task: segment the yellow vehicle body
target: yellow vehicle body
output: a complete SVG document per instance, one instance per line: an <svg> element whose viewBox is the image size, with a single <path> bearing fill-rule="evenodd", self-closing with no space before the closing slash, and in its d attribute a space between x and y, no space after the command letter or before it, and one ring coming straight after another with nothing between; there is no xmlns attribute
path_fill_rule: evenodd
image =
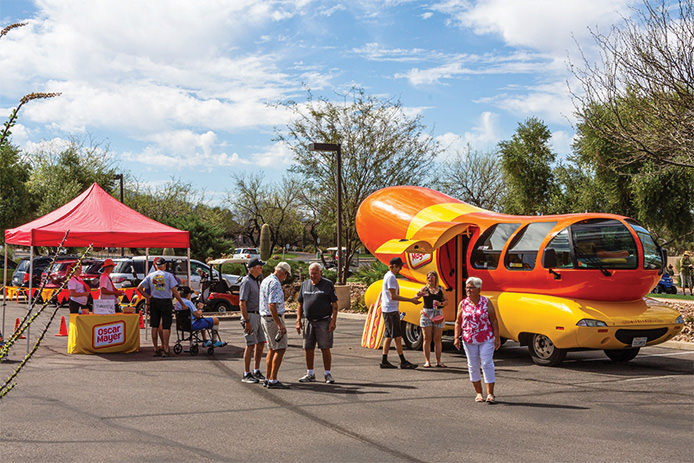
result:
<svg viewBox="0 0 694 463"><path fill-rule="evenodd" d="M634 337L647 337L646 346L661 343L679 334L683 326L676 321L678 314L669 307L652 298L644 298L634 301L618 302L575 299L528 293L496 292L483 292L484 296L489 298L496 310L501 337L519 342L524 345L529 343L531 334L541 334L547 336L558 349L622 349L629 346ZM403 321L419 327L421 306L406 302L400 302L399 311L404 314ZM406 297L414 297L423 284L399 278L400 294ZM372 284L364 294L367 307L375 303L382 289L382 279ZM456 302L449 300L444 312L446 320L455 320ZM600 320L605 322L607 326L577 326L578 321L585 319ZM452 330L453 326L449 324L447 329Z"/></svg>

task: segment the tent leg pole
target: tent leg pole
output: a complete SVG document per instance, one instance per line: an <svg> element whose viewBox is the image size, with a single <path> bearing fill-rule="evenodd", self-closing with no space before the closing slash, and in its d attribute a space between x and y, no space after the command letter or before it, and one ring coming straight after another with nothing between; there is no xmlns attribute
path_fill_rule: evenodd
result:
<svg viewBox="0 0 694 463"><path fill-rule="evenodd" d="M149 313L147 310L147 304L145 304L145 309L144 307L145 313L144 319L145 323L145 340L148 340L148 328L147 330L149 319ZM147 277L148 273L149 252L149 248L146 248L146 257L144 265L144 277L143 279Z"/></svg>
<svg viewBox="0 0 694 463"><path fill-rule="evenodd" d="M190 247L188 247L187 250L187 270L188 286L192 288L191 271L191 260Z"/></svg>
<svg viewBox="0 0 694 463"><path fill-rule="evenodd" d="M29 287L29 291L27 301L27 313L31 307L32 294L33 286L33 265L34 247L33 244L30 248L30 270ZM26 335L27 343L26 347L27 351L27 355L30 351L30 325L27 326Z"/></svg>
<svg viewBox="0 0 694 463"><path fill-rule="evenodd" d="M6 309L7 297L7 266L8 262L7 245L6 241L4 247L5 252L4 256L3 279L3 306L2 323L2 327L0 330L0 337L4 336L5 330Z"/></svg>

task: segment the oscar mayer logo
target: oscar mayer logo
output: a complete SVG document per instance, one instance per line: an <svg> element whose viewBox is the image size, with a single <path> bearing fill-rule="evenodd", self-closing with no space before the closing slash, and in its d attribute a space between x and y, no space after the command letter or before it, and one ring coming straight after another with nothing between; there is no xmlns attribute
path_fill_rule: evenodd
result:
<svg viewBox="0 0 694 463"><path fill-rule="evenodd" d="M117 346L125 343L126 336L125 327L125 321L119 321L93 326L92 347L95 349Z"/></svg>
<svg viewBox="0 0 694 463"><path fill-rule="evenodd" d="M411 269L415 269L427 264L432 261L432 253L407 253L408 264Z"/></svg>

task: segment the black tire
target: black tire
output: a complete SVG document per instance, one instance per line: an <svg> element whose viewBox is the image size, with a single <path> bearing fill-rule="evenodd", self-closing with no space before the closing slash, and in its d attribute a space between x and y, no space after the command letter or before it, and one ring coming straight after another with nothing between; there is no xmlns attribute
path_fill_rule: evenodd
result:
<svg viewBox="0 0 694 463"><path fill-rule="evenodd" d="M146 299L139 300L136 306L136 313L142 313L143 315L144 316L146 304Z"/></svg>
<svg viewBox="0 0 694 463"><path fill-rule="evenodd" d="M214 353L214 347L208 347L207 350L207 354L209 355L213 355Z"/></svg>
<svg viewBox="0 0 694 463"><path fill-rule="evenodd" d="M423 340L423 334L421 329L419 326L406 322L402 322L403 334L403 340L406 347L413 350L418 350L422 348Z"/></svg>
<svg viewBox="0 0 694 463"><path fill-rule="evenodd" d="M668 288L668 289L667 293L672 294L677 294L677 288L673 286L673 287Z"/></svg>
<svg viewBox="0 0 694 463"><path fill-rule="evenodd" d="M197 344L193 344L190 348L190 353L192 356L196 356L198 354L199 350L199 348Z"/></svg>
<svg viewBox="0 0 694 463"><path fill-rule="evenodd" d="M182 353L183 349L181 344L180 343L176 343L178 344L175 344L173 349L174 353L178 355Z"/></svg>
<svg viewBox="0 0 694 463"><path fill-rule="evenodd" d="M604 353L613 361L622 363L627 362L633 359L639 354L640 348L635 348L624 349L612 350L604 350Z"/></svg>
<svg viewBox="0 0 694 463"><path fill-rule="evenodd" d="M507 338L501 337L500 338L500 347L502 347L508 340Z"/></svg>
<svg viewBox="0 0 694 463"><path fill-rule="evenodd" d="M221 313L225 313L231 310L231 305L228 301L224 300L218 300L213 302L212 307L212 311L215 312Z"/></svg>
<svg viewBox="0 0 694 463"><path fill-rule="evenodd" d="M533 334L528 347L532 360L535 364L543 366L556 366L564 360L567 352L566 350L557 348L547 336L540 334Z"/></svg>

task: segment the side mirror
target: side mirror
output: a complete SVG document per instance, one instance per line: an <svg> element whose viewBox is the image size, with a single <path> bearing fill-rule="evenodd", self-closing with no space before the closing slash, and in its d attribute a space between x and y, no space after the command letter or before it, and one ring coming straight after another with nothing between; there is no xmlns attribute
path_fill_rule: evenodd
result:
<svg viewBox="0 0 694 463"><path fill-rule="evenodd" d="M555 280L560 280L562 275L552 269L557 267L557 258L555 249L550 248L546 248L543 252L542 259L542 266L548 269L550 274L552 274Z"/></svg>
<svg viewBox="0 0 694 463"><path fill-rule="evenodd" d="M555 249L551 248L546 248L543 253L542 260L542 264L544 268L552 269L557 267L557 258Z"/></svg>

